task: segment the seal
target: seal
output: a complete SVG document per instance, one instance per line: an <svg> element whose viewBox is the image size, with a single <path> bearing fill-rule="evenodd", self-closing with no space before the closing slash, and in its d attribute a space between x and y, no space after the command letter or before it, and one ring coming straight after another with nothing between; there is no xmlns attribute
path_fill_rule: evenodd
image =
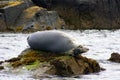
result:
<svg viewBox="0 0 120 80"><path fill-rule="evenodd" d="M33 33L29 36L28 36L27 40L29 45L32 49L44 51L48 52L59 53L64 53L68 51L73 50L73 51L75 54L82 53L88 51L88 49L75 43L75 39L74 39L66 33L62 31L54 30L49 30L47 31L40 31Z"/></svg>

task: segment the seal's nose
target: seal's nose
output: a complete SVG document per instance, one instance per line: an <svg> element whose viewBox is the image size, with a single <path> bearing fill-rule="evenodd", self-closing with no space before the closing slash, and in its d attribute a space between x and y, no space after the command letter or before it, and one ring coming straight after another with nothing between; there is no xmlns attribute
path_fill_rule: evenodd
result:
<svg viewBox="0 0 120 80"><path fill-rule="evenodd" d="M85 52L89 51L89 48L86 48Z"/></svg>
<svg viewBox="0 0 120 80"><path fill-rule="evenodd" d="M79 49L81 53L85 53L85 52L89 51L89 48L84 47L81 45L76 48Z"/></svg>

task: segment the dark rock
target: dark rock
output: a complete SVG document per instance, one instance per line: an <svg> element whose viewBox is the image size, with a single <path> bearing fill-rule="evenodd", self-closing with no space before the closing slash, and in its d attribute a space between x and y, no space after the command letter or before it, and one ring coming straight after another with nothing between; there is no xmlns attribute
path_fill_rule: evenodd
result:
<svg viewBox="0 0 120 80"><path fill-rule="evenodd" d="M54 10L58 11L59 15L64 19L69 26L69 27L66 28L70 29L90 29L94 28L101 29L115 29L120 28L120 8L119 10L120 5L120 1L118 0L32 0L33 2L34 3L39 6L46 8L50 10Z"/></svg>
<svg viewBox="0 0 120 80"><path fill-rule="evenodd" d="M106 69L101 67L101 71L105 71Z"/></svg>
<svg viewBox="0 0 120 80"><path fill-rule="evenodd" d="M11 58L13 59L5 60L5 62L12 62L20 60L20 58Z"/></svg>
<svg viewBox="0 0 120 80"><path fill-rule="evenodd" d="M112 53L110 58L109 61L116 62L120 63L120 54L118 53Z"/></svg>
<svg viewBox="0 0 120 80"><path fill-rule="evenodd" d="M4 14L0 13L0 31L5 31L7 27L5 23Z"/></svg>
<svg viewBox="0 0 120 80"><path fill-rule="evenodd" d="M3 70L4 68L4 66L0 66L0 70Z"/></svg>
<svg viewBox="0 0 120 80"><path fill-rule="evenodd" d="M55 74L55 75L64 76L72 76L76 75L87 74L91 73L98 72L100 71L100 67L98 63L94 60L90 59L87 58L82 56L77 56L80 57L76 59L75 57L65 56L61 57L59 57L56 59L51 61L51 65L54 65L55 67L55 71L56 69Z"/></svg>

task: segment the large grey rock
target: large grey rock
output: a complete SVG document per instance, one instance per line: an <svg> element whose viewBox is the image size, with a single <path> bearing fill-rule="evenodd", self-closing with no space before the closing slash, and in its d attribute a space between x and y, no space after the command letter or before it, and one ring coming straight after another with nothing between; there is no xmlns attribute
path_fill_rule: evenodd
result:
<svg viewBox="0 0 120 80"><path fill-rule="evenodd" d="M5 22L7 26L11 26L15 24L16 20L17 18L18 20L18 18L24 9L28 7L29 6L25 5L27 4L22 2L16 5L8 5L0 8L0 11L3 15L4 13L4 16Z"/></svg>
<svg viewBox="0 0 120 80"><path fill-rule="evenodd" d="M57 12L55 11L49 11L41 7L36 6L32 6L28 8L24 10L23 10L20 16L17 20L15 25L17 29L18 28L21 27L21 31L26 32L32 32L40 30L44 30L57 29L61 29L61 26L62 28L65 24L64 20L60 18Z"/></svg>
<svg viewBox="0 0 120 80"><path fill-rule="evenodd" d="M38 22L43 29L48 28L46 27L50 27L52 29L57 29L58 28L59 29L61 28L65 25L64 20L62 24L62 18L61 20L57 12L56 11L52 11L42 10L37 13L36 14L34 17L34 20Z"/></svg>
<svg viewBox="0 0 120 80"><path fill-rule="evenodd" d="M17 20L15 25L17 29L18 28L21 27L21 31L20 29L21 32L22 30L25 31L35 31L35 29L40 30L36 28L39 27L36 25L35 24L33 21L35 19L33 19L35 15L38 11L42 10L43 8L36 6L32 6L28 8L24 10L23 10L20 16ZM35 28L33 27L34 25L35 27Z"/></svg>

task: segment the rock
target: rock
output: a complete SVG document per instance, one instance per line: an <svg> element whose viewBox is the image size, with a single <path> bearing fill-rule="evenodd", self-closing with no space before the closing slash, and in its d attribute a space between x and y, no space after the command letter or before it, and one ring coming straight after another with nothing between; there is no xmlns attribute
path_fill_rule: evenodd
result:
<svg viewBox="0 0 120 80"><path fill-rule="evenodd" d="M63 19L61 19L56 11L52 11L43 10L39 11L39 12L35 14L34 19L35 22L38 23L39 23L41 29L43 30L56 29L60 29L64 27L65 25L65 23Z"/></svg>
<svg viewBox="0 0 120 80"><path fill-rule="evenodd" d="M4 21L6 27L9 28L15 24L16 22L16 21L20 15L22 11L26 8L27 8L27 6L24 2L16 1L12 2L14 1L8 1L10 2L5 1L6 3L5 2L1 8L0 6L0 13L2 13L4 15L3 20L4 18L3 22Z"/></svg>
<svg viewBox="0 0 120 80"><path fill-rule="evenodd" d="M36 6L32 6L28 8L24 10L23 10L20 16L17 20L15 26L16 26L15 30L17 31L15 32L23 32L21 31L25 32L23 31L32 32L36 31L34 27L33 28L34 23L33 22L33 18L37 12L43 9L43 8Z"/></svg>
<svg viewBox="0 0 120 80"><path fill-rule="evenodd" d="M55 68L51 68L53 69L52 72L54 69L55 74L54 72L55 75L64 76L70 76L79 75L92 73L101 71L100 70L100 67L98 63L94 60L90 59L87 58L82 56L78 56L78 58L77 58L70 56L61 56L63 57L58 57L58 58L51 61L50 63L52 66L53 64ZM48 71L51 71L51 69L47 71L47 73L51 73Z"/></svg>
<svg viewBox="0 0 120 80"><path fill-rule="evenodd" d="M49 10L54 10L58 11L59 15L63 18L68 26L68 27L65 28L70 29L115 29L120 28L120 8L119 10L120 5L120 1L118 0L32 0L33 2L34 3L39 6L46 8Z"/></svg>
<svg viewBox="0 0 120 80"><path fill-rule="evenodd" d="M3 70L5 68L2 66L0 66L0 70Z"/></svg>
<svg viewBox="0 0 120 80"><path fill-rule="evenodd" d="M45 9L41 7L36 6L32 6L28 8L23 11L21 15L18 19L15 25L16 27L16 31L19 32L17 31L22 32L20 31L25 32L33 32L41 30L46 30L57 29L57 28L59 29L65 25L64 21L60 18L56 11L48 11Z"/></svg>
<svg viewBox="0 0 120 80"><path fill-rule="evenodd" d="M20 58L11 58L13 59L5 60L5 62L12 62L20 60Z"/></svg>
<svg viewBox="0 0 120 80"><path fill-rule="evenodd" d="M109 61L116 62L120 63L120 54L118 53L112 53L110 59L109 57Z"/></svg>
<svg viewBox="0 0 120 80"><path fill-rule="evenodd" d="M76 57L75 57L68 55L57 54L57 55L53 53L46 52L33 50L28 48L29 49L24 50L17 58L19 59L14 58L10 63L14 68L23 67L29 70L32 70L32 75L35 77L41 77L41 75L49 74L50 75L66 76L70 76L86 74L97 72L101 71L100 70L100 66L97 61L96 61L92 59L87 58L80 55Z"/></svg>
<svg viewBox="0 0 120 80"><path fill-rule="evenodd" d="M0 13L0 31L2 31L2 32L6 30L7 28L6 24L5 23L4 14Z"/></svg>
<svg viewBox="0 0 120 80"><path fill-rule="evenodd" d="M27 1L27 4L25 3L26 1L27 0L23 1L11 1L7 2L9 1L4 1L4 4L0 4L0 23L2 26L0 27L0 31L6 31L23 32L34 32L40 30L44 30L59 29L64 28L65 24L64 20L60 18L57 12L55 11L48 11L44 8L36 6L35 6L30 2L32 1ZM29 7L28 5L29 3Z"/></svg>

